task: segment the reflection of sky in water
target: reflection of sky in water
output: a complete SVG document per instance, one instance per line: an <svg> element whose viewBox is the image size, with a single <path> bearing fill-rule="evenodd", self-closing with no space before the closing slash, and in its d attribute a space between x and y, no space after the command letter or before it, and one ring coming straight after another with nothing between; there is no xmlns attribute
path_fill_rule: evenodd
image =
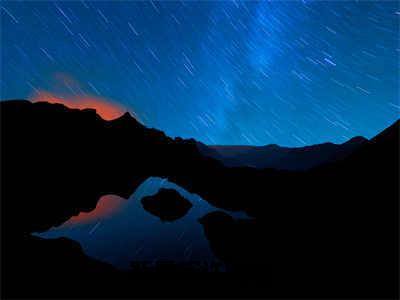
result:
<svg viewBox="0 0 400 300"><path fill-rule="evenodd" d="M216 209L198 196L190 193L174 184L160 178L148 178L127 201L122 203L120 208L114 211L111 215L88 219L84 222L71 222L38 235L46 238L67 237L77 241L81 244L86 254L97 259L110 263L119 268L129 268L130 261L143 261L172 260L178 262L189 262L193 261L212 262L217 261L212 253L198 218ZM168 188L174 188L190 201L194 205L185 216L173 222L163 222L157 217L150 214L143 209L139 199L145 196L155 194L161 187ZM241 212L233 215L243 215Z"/></svg>

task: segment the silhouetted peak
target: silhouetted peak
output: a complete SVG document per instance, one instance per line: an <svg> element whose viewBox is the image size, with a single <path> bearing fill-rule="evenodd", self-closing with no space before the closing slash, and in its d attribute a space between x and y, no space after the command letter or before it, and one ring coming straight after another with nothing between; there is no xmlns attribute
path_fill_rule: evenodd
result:
<svg viewBox="0 0 400 300"><path fill-rule="evenodd" d="M285 148L283 147L282 147L277 144L267 144L269 145L265 145L264 148L271 149L276 149Z"/></svg>
<svg viewBox="0 0 400 300"><path fill-rule="evenodd" d="M129 113L128 111L124 113L121 117L121 118L125 118L129 119L134 118L130 113L130 111Z"/></svg>
<svg viewBox="0 0 400 300"><path fill-rule="evenodd" d="M113 120L116 121L114 120L124 121L133 120L137 121L136 120L128 111L126 112L122 115L119 117Z"/></svg>
<svg viewBox="0 0 400 300"><path fill-rule="evenodd" d="M400 127L400 119L398 119L391 125L385 129L380 133L375 137L381 136L388 135L389 135L393 134L399 131Z"/></svg>
<svg viewBox="0 0 400 300"><path fill-rule="evenodd" d="M380 143L384 143L388 142L392 143L398 139L400 134L400 119L397 119L392 125L388 127L370 140L371 142L375 143L379 142Z"/></svg>
<svg viewBox="0 0 400 300"><path fill-rule="evenodd" d="M343 144L361 144L368 141L369 140L362 136L356 136L352 138Z"/></svg>
<svg viewBox="0 0 400 300"><path fill-rule="evenodd" d="M130 124L131 124L143 126L143 124L142 124L129 112L125 112L124 114L119 117L115 119L111 120L111 122L116 123L125 124L123 125Z"/></svg>

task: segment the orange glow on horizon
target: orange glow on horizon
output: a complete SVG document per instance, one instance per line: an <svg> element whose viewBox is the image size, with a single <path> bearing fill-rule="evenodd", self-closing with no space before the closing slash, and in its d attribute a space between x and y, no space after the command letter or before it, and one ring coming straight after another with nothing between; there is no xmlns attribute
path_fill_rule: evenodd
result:
<svg viewBox="0 0 400 300"><path fill-rule="evenodd" d="M71 218L63 225L67 226L70 225L74 225L91 222L110 216L120 210L123 205L127 200L118 196L114 195L105 195L100 198L95 209L90 212L82 212L78 215Z"/></svg>
<svg viewBox="0 0 400 300"><path fill-rule="evenodd" d="M119 105L103 98L95 96L90 95L84 96L78 96L64 97L56 95L46 91L38 91L29 99L33 102L40 102L59 103L64 105L70 108L81 109L92 108L96 110L97 114L101 116L105 120L110 120L115 119L121 116L126 111Z"/></svg>

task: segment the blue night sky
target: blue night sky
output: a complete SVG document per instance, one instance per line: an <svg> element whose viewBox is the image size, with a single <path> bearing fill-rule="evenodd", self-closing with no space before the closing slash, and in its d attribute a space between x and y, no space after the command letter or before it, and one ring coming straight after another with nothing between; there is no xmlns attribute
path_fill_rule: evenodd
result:
<svg viewBox="0 0 400 300"><path fill-rule="evenodd" d="M64 98L82 96L97 97L119 105L136 114L145 125L163 130L170 136L192 137L208 144L247 144L260 145L273 143L289 146L299 146L329 141L338 143L358 134L371 138L399 118L399 31L400 9L396 1L284 2L94 2L1 2L1 99L30 98L44 91Z"/></svg>

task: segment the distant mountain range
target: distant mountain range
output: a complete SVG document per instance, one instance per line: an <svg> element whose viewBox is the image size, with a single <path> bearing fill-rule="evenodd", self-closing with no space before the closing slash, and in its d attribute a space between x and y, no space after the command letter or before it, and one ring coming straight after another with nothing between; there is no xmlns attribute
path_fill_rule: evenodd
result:
<svg viewBox="0 0 400 300"><path fill-rule="evenodd" d="M269 168L284 170L306 170L319 165L340 160L346 157L366 142L368 141L365 137L357 136L342 144L325 143L302 147L291 148L289 147L283 147L273 144L262 146L208 145L198 142L198 148L202 154L211 157L220 161L226 166L231 167L235 167L246 166L260 169Z"/></svg>

